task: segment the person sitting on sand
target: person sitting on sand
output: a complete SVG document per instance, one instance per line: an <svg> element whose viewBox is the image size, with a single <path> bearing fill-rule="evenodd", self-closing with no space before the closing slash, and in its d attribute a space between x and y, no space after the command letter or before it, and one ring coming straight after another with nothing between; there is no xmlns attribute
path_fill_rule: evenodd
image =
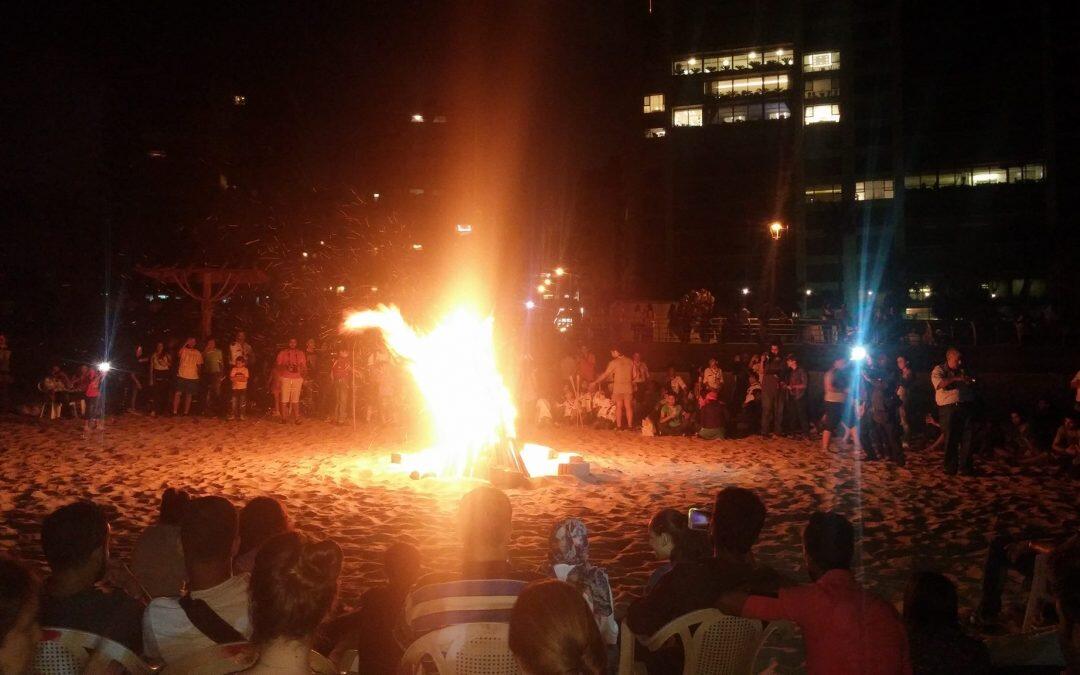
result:
<svg viewBox="0 0 1080 675"><path fill-rule="evenodd" d="M150 597L175 597L181 593L186 574L180 535L180 525L190 499L188 492L169 487L164 491L161 498L158 522L149 526L141 533L132 550L132 571L141 586Z"/></svg>
<svg viewBox="0 0 1080 675"><path fill-rule="evenodd" d="M564 400L555 407L562 412L561 418L562 424L567 425L574 424L578 422L579 399L569 385L564 385L563 392Z"/></svg>
<svg viewBox="0 0 1080 675"><path fill-rule="evenodd" d="M1080 413L1071 413L1065 416L1061 425L1057 430L1051 445L1051 449L1054 461L1066 472L1080 467Z"/></svg>
<svg viewBox="0 0 1080 675"><path fill-rule="evenodd" d="M816 512L810 517L803 536L806 567L813 584L779 589L778 597L736 591L725 593L715 605L725 613L766 621L785 620L797 623L804 636L807 675L909 675L912 671L905 627L892 605L861 588L850 571L855 541L854 527L847 519L836 513Z"/></svg>
<svg viewBox="0 0 1080 675"><path fill-rule="evenodd" d="M41 543L51 574L46 581L41 600L41 625L86 631L117 641L138 654L142 648L141 622L144 604L120 590L103 590L96 585L105 578L110 558L110 526L102 509L91 501L80 501L59 508L44 519L41 530Z"/></svg>
<svg viewBox="0 0 1080 675"><path fill-rule="evenodd" d="M38 617L39 605L39 589L36 579L26 566L19 562L6 557L0 557L0 673L19 675L39 672L32 668L41 633Z"/></svg>
<svg viewBox="0 0 1080 675"><path fill-rule="evenodd" d="M648 530L649 544L657 559L665 562L653 572L645 585L645 595L650 594L661 578L679 562L692 562L708 557L708 539L705 532L689 529L687 512L666 507L653 516L649 523Z"/></svg>
<svg viewBox="0 0 1080 675"><path fill-rule="evenodd" d="M593 397L593 405L595 417L593 427L600 429L611 429L615 428L617 408L615 403L606 393L601 387L595 393Z"/></svg>
<svg viewBox="0 0 1080 675"><path fill-rule="evenodd" d="M965 634L959 625L957 591L954 582L938 572L921 572L911 576L904 594L903 617L907 632L914 675L948 675L961 672L972 675L991 673L990 653L985 644Z"/></svg>
<svg viewBox="0 0 1080 675"><path fill-rule="evenodd" d="M258 674L306 675L310 673L309 658L317 629L334 604L343 557L340 547L331 540L315 541L295 532L289 532L272 537L259 550L250 580L252 640L258 647L258 660L249 668L240 672Z"/></svg>
<svg viewBox="0 0 1080 675"><path fill-rule="evenodd" d="M509 561L509 544L512 527L512 507L509 499L502 491L490 486L482 486L471 491L462 498L458 513L458 531L462 543L463 559L459 573L432 573L421 578L404 602L403 623L397 631L399 644L407 645L421 635L451 625L468 622L508 622L510 613L505 601L507 596L516 596L527 582L541 578L537 573L514 568Z"/></svg>
<svg viewBox="0 0 1080 675"><path fill-rule="evenodd" d="M191 500L181 522L181 539L184 553L187 581L186 594L178 598L156 598L148 605L143 621L144 653L149 658L162 660L167 664L187 655L220 644L246 641L252 634L249 607L249 578L247 574L233 575L233 556L237 542L238 518L236 509L228 500L214 495Z"/></svg>
<svg viewBox="0 0 1080 675"><path fill-rule="evenodd" d="M549 575L572 584L581 591L588 602L606 645L616 645L618 638L618 625L614 616L614 603L608 575L604 570L592 565L588 559L588 532L583 522L575 518L568 518L557 522L549 538L549 560L541 569L542 574Z"/></svg>
<svg viewBox="0 0 1080 675"><path fill-rule="evenodd" d="M261 496L251 499L239 512L239 547L234 563L234 572L238 573L251 572L260 546L269 539L279 534L290 531L291 527L285 507L280 501L268 496Z"/></svg>
<svg viewBox="0 0 1080 675"><path fill-rule="evenodd" d="M548 675L566 673L578 675L601 675L607 671L607 659L604 641L593 620L587 604L578 590L565 582L549 579L529 584L519 595L511 611L508 642L518 667L526 675Z"/></svg>
<svg viewBox="0 0 1080 675"><path fill-rule="evenodd" d="M709 389L699 400L700 411L699 413L700 427L697 433L698 437L705 440L724 439L726 434L727 418L725 405L719 400L718 392L714 389Z"/></svg>

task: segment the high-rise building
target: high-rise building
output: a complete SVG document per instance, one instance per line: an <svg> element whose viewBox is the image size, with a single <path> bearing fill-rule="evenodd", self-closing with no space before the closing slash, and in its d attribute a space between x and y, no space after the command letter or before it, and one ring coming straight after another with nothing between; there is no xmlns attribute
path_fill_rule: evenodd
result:
<svg viewBox="0 0 1080 675"><path fill-rule="evenodd" d="M633 285L670 295L701 285L734 302L749 287L752 299L814 314L824 303L860 305L875 294L906 295L910 315L929 314L939 293L970 300L1037 299L1053 285L1055 246L1060 237L1055 150L1061 143L1061 93L1054 72L1060 48L1052 5L1018 5L978 14L965 5L839 0L789 0L706 3L677 0L653 0L640 8L646 28L637 160L629 211L636 233Z"/></svg>

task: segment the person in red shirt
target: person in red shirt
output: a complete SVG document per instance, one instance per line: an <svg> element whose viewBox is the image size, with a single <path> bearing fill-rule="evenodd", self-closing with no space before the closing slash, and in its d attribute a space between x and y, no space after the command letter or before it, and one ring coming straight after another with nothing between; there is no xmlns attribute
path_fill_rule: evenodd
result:
<svg viewBox="0 0 1080 675"><path fill-rule="evenodd" d="M912 671L906 632L899 615L892 605L863 589L855 579L850 569L854 551L854 528L847 519L837 513L815 512L810 518L804 532L804 552L807 568L813 583L779 590L778 597L748 595L743 592L725 593L718 602L717 607L730 614L767 621L787 620L798 624L804 636L807 675L910 675Z"/></svg>

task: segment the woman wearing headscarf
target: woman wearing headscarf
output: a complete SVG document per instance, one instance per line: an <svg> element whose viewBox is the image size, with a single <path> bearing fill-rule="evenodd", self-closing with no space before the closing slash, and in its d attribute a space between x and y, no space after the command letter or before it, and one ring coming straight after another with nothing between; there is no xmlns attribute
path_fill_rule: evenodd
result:
<svg viewBox="0 0 1080 675"><path fill-rule="evenodd" d="M588 532L583 522L575 518L568 518L557 522L549 538L549 561L541 571L560 580L565 581L580 589L589 605L605 643L609 645L616 645L618 636L618 625L615 619L612 593L607 573L602 569L591 565L588 560Z"/></svg>

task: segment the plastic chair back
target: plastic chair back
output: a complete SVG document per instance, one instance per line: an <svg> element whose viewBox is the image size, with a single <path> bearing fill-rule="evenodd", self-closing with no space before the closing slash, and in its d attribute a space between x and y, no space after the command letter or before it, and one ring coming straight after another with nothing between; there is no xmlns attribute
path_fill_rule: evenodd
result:
<svg viewBox="0 0 1080 675"><path fill-rule="evenodd" d="M399 675L413 675L424 672L425 664L431 664L440 675L517 675L519 671L508 644L508 623L466 623L451 626L434 631L419 638L406 650L399 667Z"/></svg>
<svg viewBox="0 0 1080 675"><path fill-rule="evenodd" d="M105 665L115 660L129 675L150 675L152 669L133 652L119 643L104 637L91 633L74 629L46 627L42 629L42 638L38 645L34 661L34 672L43 675L76 675L86 669L91 662Z"/></svg>
<svg viewBox="0 0 1080 675"><path fill-rule="evenodd" d="M763 635L762 622L726 615L715 609L707 609L693 612L674 619L651 636L640 641L651 651L658 651L673 638L678 637L683 649L684 657L683 675L741 675L751 672ZM624 644L619 666L619 675L631 675L636 671L633 656L633 635L624 622Z"/></svg>

